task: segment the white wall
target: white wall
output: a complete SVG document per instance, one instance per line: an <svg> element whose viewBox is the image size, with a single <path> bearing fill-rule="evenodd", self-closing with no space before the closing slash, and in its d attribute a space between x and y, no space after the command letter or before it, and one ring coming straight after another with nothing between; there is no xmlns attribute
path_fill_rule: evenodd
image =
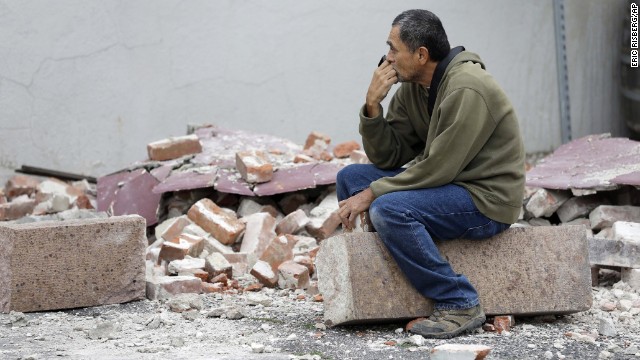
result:
<svg viewBox="0 0 640 360"><path fill-rule="evenodd" d="M371 74L381 55L387 51L385 43L393 18L402 10L419 7L430 9L440 16L453 46L461 44L483 57L489 70L510 95L520 118L528 152L551 150L560 143L552 1L497 0L485 1L423 1L337 0L306 2L294 0L257 1L99 0L0 0L0 175L23 164L100 176L145 158L147 142L185 133L187 123L206 123L278 135L302 143L310 131L317 130L332 136L334 143L360 138L357 132L357 112L364 99Z"/></svg>

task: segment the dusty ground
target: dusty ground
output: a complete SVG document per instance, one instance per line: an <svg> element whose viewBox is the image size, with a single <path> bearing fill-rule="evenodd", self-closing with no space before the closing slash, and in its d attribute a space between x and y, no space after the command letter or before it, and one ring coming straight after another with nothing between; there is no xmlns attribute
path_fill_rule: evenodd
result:
<svg viewBox="0 0 640 360"><path fill-rule="evenodd" d="M593 288L594 305L590 311L561 317L516 318L517 325L508 333L497 334L480 331L450 340L428 340L402 332L403 323L379 325L340 327L325 329L322 324L323 303L297 299L300 291L264 289L260 292L237 295L191 295L165 302L145 300L131 303L53 312L0 314L0 359L278 359L426 359L432 346L447 343L470 343L491 346L492 351L488 359L640 359L640 304L638 293L622 283L617 283L616 272L601 271L601 286ZM614 328L606 326L605 317Z"/></svg>

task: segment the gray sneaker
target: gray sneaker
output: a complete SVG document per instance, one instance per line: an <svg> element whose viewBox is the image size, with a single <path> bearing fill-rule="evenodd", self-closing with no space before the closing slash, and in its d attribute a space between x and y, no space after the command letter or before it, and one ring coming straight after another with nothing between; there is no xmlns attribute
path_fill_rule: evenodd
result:
<svg viewBox="0 0 640 360"><path fill-rule="evenodd" d="M481 326L485 322L486 318L481 306L478 305L472 308L457 310L440 310L436 309L432 315L427 319L418 321L408 327L408 331L422 336L428 338L434 338L445 339L454 337L463 332L473 330Z"/></svg>

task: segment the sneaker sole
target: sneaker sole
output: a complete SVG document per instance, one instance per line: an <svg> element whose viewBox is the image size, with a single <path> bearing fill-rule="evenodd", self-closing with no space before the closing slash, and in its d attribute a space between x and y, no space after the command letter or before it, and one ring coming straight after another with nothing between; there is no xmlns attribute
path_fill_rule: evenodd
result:
<svg viewBox="0 0 640 360"><path fill-rule="evenodd" d="M430 334L427 336L431 338L442 339L447 339L452 338L459 335L464 332L473 330L480 327L486 321L486 317L485 316L475 319L467 323L461 327L453 331L434 334Z"/></svg>

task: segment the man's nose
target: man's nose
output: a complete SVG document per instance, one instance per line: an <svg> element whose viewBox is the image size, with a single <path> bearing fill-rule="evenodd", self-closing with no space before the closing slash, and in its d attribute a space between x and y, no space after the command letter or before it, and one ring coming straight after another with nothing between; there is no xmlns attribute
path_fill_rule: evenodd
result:
<svg viewBox="0 0 640 360"><path fill-rule="evenodd" d="M390 63L394 63L395 61L395 59L391 51L389 51L386 56L386 60L390 62Z"/></svg>

